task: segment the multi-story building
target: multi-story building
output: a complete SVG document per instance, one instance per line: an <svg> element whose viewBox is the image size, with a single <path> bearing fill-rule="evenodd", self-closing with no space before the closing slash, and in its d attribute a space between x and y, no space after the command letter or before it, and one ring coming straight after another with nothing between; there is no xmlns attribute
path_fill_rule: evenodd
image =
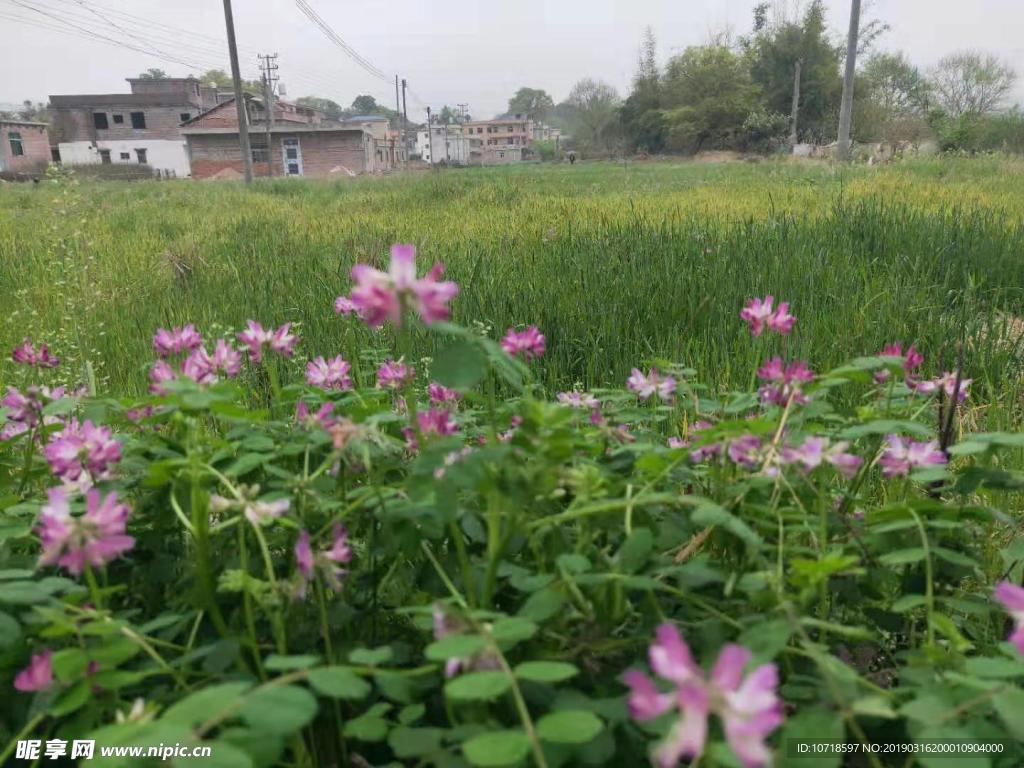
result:
<svg viewBox="0 0 1024 768"><path fill-rule="evenodd" d="M431 164L467 165L471 162L470 153L471 141L462 124L435 124L430 126L430 133L426 129L417 132L416 150L424 162Z"/></svg>
<svg viewBox="0 0 1024 768"><path fill-rule="evenodd" d="M129 163L148 165L163 176L187 176L190 171L186 149L179 125L203 112L203 101L199 81L194 78L136 79L129 78L130 94L53 95L49 96L51 117L51 142L57 145L61 162L68 165Z"/></svg>
<svg viewBox="0 0 1024 768"><path fill-rule="evenodd" d="M47 133L47 123L0 119L0 172L19 174L40 174L51 161L50 144Z"/></svg>
<svg viewBox="0 0 1024 768"><path fill-rule="evenodd" d="M485 164L497 164L521 159L523 151L531 147L533 140L533 121L523 114L507 115L485 121L470 121L465 124L466 135L471 138L471 162Z"/></svg>

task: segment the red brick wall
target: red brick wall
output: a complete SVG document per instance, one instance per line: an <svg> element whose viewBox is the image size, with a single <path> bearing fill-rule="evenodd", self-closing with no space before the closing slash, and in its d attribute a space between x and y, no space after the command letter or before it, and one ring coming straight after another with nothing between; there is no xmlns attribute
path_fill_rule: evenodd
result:
<svg viewBox="0 0 1024 768"><path fill-rule="evenodd" d="M59 108L52 111L52 130L54 142L136 139L180 139L179 126L181 122L180 115L187 112L194 117L200 112L197 106L186 104L178 106L141 106L127 104L84 108ZM146 129L132 129L131 112L144 112ZM104 112L107 116L108 129L95 129L93 119L93 112ZM117 125L113 121L113 114L123 115L123 123Z"/></svg>
<svg viewBox="0 0 1024 768"><path fill-rule="evenodd" d="M6 171L23 172L41 171L51 160L51 153L48 135L45 127L10 124L0 122L0 154L4 161L0 164ZM24 154L20 156L12 156L9 134L12 132L20 134Z"/></svg>
<svg viewBox="0 0 1024 768"><path fill-rule="evenodd" d="M282 139L286 137L299 137L304 176L318 178L348 177L344 171L332 172L335 167L343 166L354 173L361 173L365 170L362 137L359 133L310 132L294 134L273 133L271 159L274 177L284 176L282 160ZM228 167L239 173L243 172L239 142L237 134L197 134L188 136L190 159L193 179L209 178ZM254 175L267 176L267 165L263 163L254 164Z"/></svg>

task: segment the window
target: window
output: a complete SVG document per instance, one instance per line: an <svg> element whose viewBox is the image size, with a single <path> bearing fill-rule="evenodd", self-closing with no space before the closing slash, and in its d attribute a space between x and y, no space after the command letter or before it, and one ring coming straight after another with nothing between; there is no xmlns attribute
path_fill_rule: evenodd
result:
<svg viewBox="0 0 1024 768"><path fill-rule="evenodd" d="M123 114L112 114L113 124L124 124L124 118Z"/></svg>
<svg viewBox="0 0 1024 768"><path fill-rule="evenodd" d="M498 154L500 158L504 158L505 156L505 152L503 151L499 151Z"/></svg>
<svg viewBox="0 0 1024 768"><path fill-rule="evenodd" d="M145 114L142 112L130 112L131 124L133 129L145 129L146 127Z"/></svg>
<svg viewBox="0 0 1024 768"><path fill-rule="evenodd" d="M111 151L108 149L100 149L99 152L102 164L111 164Z"/></svg>
<svg viewBox="0 0 1024 768"><path fill-rule="evenodd" d="M146 164L147 160L147 149L143 148L137 148L135 150L139 164Z"/></svg>
<svg viewBox="0 0 1024 768"><path fill-rule="evenodd" d="M265 163L269 162L269 154L265 136L260 137L255 135L251 137L251 150L252 162L257 163Z"/></svg>
<svg viewBox="0 0 1024 768"><path fill-rule="evenodd" d="M106 113L101 112L93 113L94 128L99 129L108 129L108 124L107 117Z"/></svg>
<svg viewBox="0 0 1024 768"><path fill-rule="evenodd" d="M507 137L506 142L509 145L514 145L515 141L514 137Z"/></svg>
<svg viewBox="0 0 1024 768"><path fill-rule="evenodd" d="M120 154L120 158L122 161L126 161L126 162L130 160L130 153L126 152L121 152Z"/></svg>
<svg viewBox="0 0 1024 768"><path fill-rule="evenodd" d="M20 156L24 155L24 150L20 132L12 132L9 133L9 139L12 156Z"/></svg>
<svg viewBox="0 0 1024 768"><path fill-rule="evenodd" d="M191 117L190 113L186 112L184 113L180 113L179 116L181 122L186 122L191 119Z"/></svg>
<svg viewBox="0 0 1024 768"><path fill-rule="evenodd" d="M508 127L507 125L507 132L509 132L510 133L514 131L513 126L509 125Z"/></svg>

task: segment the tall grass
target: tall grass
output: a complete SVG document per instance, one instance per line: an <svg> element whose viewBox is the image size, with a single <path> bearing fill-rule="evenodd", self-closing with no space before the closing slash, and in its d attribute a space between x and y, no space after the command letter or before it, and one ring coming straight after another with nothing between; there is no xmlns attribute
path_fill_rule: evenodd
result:
<svg viewBox="0 0 1024 768"><path fill-rule="evenodd" d="M455 318L485 318L496 335L511 325L536 322L548 337L548 351L538 371L551 389L622 381L631 367L655 356L684 361L717 385L745 384L765 351L741 328L736 316L746 297L771 293L790 301L799 320L787 351L820 369L894 341L912 341L952 366L961 342L969 372L989 397L1006 406L989 411L996 422L1012 419L1019 397L1016 335L1006 323L1024 312L1024 163L992 160L925 160L883 169L844 169L776 163L715 165L601 164L567 167L520 167L326 183L277 180L254 187L190 182L13 187L0 189L0 292L7 315L0 329L0 348L9 349L26 334L65 343L77 365L89 360L104 384L117 393L144 390L154 328L193 321L202 329L239 328L249 316L270 323L299 320L306 354L340 353L353 360L381 339L332 315L332 299L349 288L348 271L355 261L382 261L392 241L415 242L424 262L444 261L448 275L462 286ZM429 356L433 340L423 336L418 351Z"/></svg>

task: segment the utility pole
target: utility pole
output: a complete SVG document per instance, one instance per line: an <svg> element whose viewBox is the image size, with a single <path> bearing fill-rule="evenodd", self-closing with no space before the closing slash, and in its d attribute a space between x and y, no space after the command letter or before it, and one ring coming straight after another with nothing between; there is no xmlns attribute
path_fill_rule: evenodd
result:
<svg viewBox="0 0 1024 768"><path fill-rule="evenodd" d="M426 109L428 119L427 124L428 140L431 166L436 168L435 159L433 148L433 141L432 137L433 135L431 115L431 109L428 105Z"/></svg>
<svg viewBox="0 0 1024 768"><path fill-rule="evenodd" d="M272 131L274 116L274 86L278 78L276 74L279 66L275 63L279 54L258 55L262 74L261 78L264 90L264 100L266 131L266 145L268 176L273 177L272 146Z"/></svg>
<svg viewBox="0 0 1024 768"><path fill-rule="evenodd" d="M795 66L791 113L791 131L789 139L790 148L795 147L798 141L798 121L799 105L801 82L801 77L803 58L796 60Z"/></svg>
<svg viewBox="0 0 1024 768"><path fill-rule="evenodd" d="M236 104L240 145L242 155L244 175L246 186L252 183L252 161L248 130L247 112L242 87L231 4L231 0L223 0L229 54Z"/></svg>
<svg viewBox="0 0 1024 768"><path fill-rule="evenodd" d="M407 81L403 77L401 81L402 93L403 141L405 145L406 166L408 163L409 146L408 135L408 122L406 100L406 95Z"/></svg>
<svg viewBox="0 0 1024 768"><path fill-rule="evenodd" d="M848 34L847 51L842 95L837 148L837 160L846 161L850 159L851 142L850 138L851 130L856 60L859 32L859 22L861 6L861 0L851 0L851 10Z"/></svg>
<svg viewBox="0 0 1024 768"><path fill-rule="evenodd" d="M396 73L395 78L396 118L396 122L401 114L399 91L399 78ZM405 135L403 130L401 134L403 147L405 144ZM393 141L393 153L396 151L397 147L396 143ZM395 158L395 165L397 165L398 157L396 153Z"/></svg>
<svg viewBox="0 0 1024 768"><path fill-rule="evenodd" d="M460 113L460 118L461 118L460 122L465 122L466 115L467 113L468 103L460 103L456 106L458 106Z"/></svg>

